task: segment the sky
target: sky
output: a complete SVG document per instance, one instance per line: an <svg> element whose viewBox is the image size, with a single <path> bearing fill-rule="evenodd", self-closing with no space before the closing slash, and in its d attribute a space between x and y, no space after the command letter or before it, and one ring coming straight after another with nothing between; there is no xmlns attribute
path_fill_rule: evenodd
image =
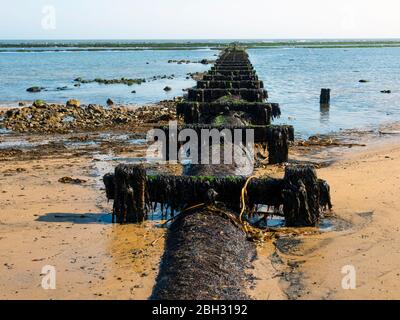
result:
<svg viewBox="0 0 400 320"><path fill-rule="evenodd" d="M388 38L400 38L400 0L336 0L332 1L312 0L158 0L1 0L0 23L0 39L295 39Z"/></svg>

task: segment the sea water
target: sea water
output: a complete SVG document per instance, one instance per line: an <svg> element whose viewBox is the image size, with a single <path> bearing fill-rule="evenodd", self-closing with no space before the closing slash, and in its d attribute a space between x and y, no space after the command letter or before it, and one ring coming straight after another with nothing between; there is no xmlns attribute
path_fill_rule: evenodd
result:
<svg viewBox="0 0 400 320"><path fill-rule="evenodd" d="M248 49L250 59L269 93L269 101L281 103L282 116L276 123L293 124L298 135L305 137L319 133L327 133L344 129L376 127L383 123L400 120L400 48L329 48L317 49L295 48L276 48L272 49ZM91 103L104 104L109 97L117 104L149 104L183 95L183 89L194 86L196 82L188 78L188 73L203 72L209 69L211 65L205 65L195 62L205 59L215 59L218 51L205 48L193 50L143 50L131 51L123 50L83 51L53 50L46 48L38 52L21 52L16 49L8 48L0 52L0 104L14 104L20 101L30 101L41 99L51 102L64 102L71 98L75 98L86 104ZM92 83L74 87L74 79L79 77L89 80L97 78L109 79L126 78L144 78L148 81L140 85L127 86L122 84L110 85ZM330 108L320 108L319 97L321 88L328 88L332 90ZM45 87L46 91L38 93L28 93L26 89L33 86ZM168 63L169 60L189 60L194 63L184 64ZM153 76L171 76L175 78L150 81ZM168 85L173 89L167 93L162 89ZM380 93L383 90L391 90L391 94ZM60 87L68 87L62 91L56 89ZM361 79L369 81L360 84Z"/></svg>

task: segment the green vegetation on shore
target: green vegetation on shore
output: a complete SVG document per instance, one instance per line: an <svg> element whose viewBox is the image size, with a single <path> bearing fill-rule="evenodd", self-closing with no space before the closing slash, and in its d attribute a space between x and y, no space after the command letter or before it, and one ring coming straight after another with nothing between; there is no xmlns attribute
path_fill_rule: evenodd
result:
<svg viewBox="0 0 400 320"><path fill-rule="evenodd" d="M123 41L119 42L107 41L101 41L97 42L91 41L79 41L75 42L71 41L66 42L58 41L43 42L39 41L30 42L25 40L24 42L0 42L0 51L5 51L5 49L16 49L16 51L23 52L37 51L44 48L54 51L91 51L114 50L194 50L202 48L208 48L217 50L226 47L229 42L197 42L193 41L183 42L137 42ZM369 48L392 47L400 47L400 40L357 40L317 41L313 40L305 41L298 41L292 40L290 41L238 41L237 44L244 47L252 49L285 48Z"/></svg>

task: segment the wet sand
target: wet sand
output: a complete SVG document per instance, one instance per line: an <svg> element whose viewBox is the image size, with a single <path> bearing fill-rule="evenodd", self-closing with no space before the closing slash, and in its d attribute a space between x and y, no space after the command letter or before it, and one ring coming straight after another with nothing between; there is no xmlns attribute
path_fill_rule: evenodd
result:
<svg viewBox="0 0 400 320"><path fill-rule="evenodd" d="M257 278L251 291L252 297L259 299L400 299L400 223L398 195L400 191L400 140L396 139L379 144L374 144L362 152L346 153L343 159L329 166L318 170L318 176L328 181L331 186L332 198L334 206L331 228L320 232L314 229L293 230L279 234L277 238L258 249L258 257L253 272ZM356 288L349 290L343 289L342 280L347 275L341 272L344 266L354 266L356 273Z"/></svg>
<svg viewBox="0 0 400 320"><path fill-rule="evenodd" d="M110 205L106 203L104 192L99 189L99 178L91 178L90 159L85 159L58 158L26 161L1 162L0 170L0 299L91 299L95 298L114 299L146 299L150 294L158 269L159 260L163 250L163 240L155 241L164 235L164 229L155 227L155 222L147 222L142 226L128 225L124 226L112 225L110 215ZM41 272L44 265L56 266L57 273L57 290L44 290L41 286ZM62 177L71 176L88 180L82 185L61 184L58 179Z"/></svg>
<svg viewBox="0 0 400 320"><path fill-rule="evenodd" d="M359 155L354 154L345 160L319 171L320 177L328 180L331 185L335 207L334 211L340 217L348 221L353 225L350 230L324 235L305 242L300 247L300 252L306 253L301 259L305 261L301 268L305 273L305 286L310 292L308 298L352 299L400 299L400 215L400 205L398 201L400 190L400 142L393 142L382 146L373 151L364 152ZM342 279L341 268L346 265L352 265L356 268L357 282L357 288L353 290L343 290L341 284Z"/></svg>
<svg viewBox="0 0 400 320"><path fill-rule="evenodd" d="M102 170L108 170L110 164L93 159L97 151L75 153L61 152L57 149L42 156L29 156L1 157L0 163L0 299L147 299L151 294L163 252L165 229L159 227L160 221L148 221L143 226L127 225L112 225L110 216L111 206L106 200L98 167L105 166ZM258 248L258 257L246 272L253 280L249 282L248 294L255 299L382 299L400 298L400 257L399 216L400 144L399 140L391 140L386 142L368 143L366 148L354 148L342 155L342 159L317 170L319 177L327 180L331 185L335 218L331 218L332 230L328 229L323 232L317 229L291 230L276 234L274 239ZM44 265L54 265L57 271L57 290L45 290L41 288L41 272ZM353 265L357 272L357 290L343 290L341 286L343 275L340 270L346 265ZM66 175L88 181L80 185L63 184L57 181ZM275 176L283 175L283 167L274 167L267 171L259 170L259 174L267 172ZM120 152L126 151L123 146L119 146ZM133 157L131 152L125 157Z"/></svg>

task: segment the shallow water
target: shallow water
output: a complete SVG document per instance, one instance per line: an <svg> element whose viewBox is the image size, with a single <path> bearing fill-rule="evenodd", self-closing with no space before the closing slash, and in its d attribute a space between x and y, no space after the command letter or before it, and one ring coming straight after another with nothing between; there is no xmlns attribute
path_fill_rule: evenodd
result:
<svg viewBox="0 0 400 320"><path fill-rule="evenodd" d="M195 81L186 79L188 72L203 72L210 67L199 63L182 64L168 63L168 60L184 60L198 61L205 58L214 59L217 51L205 50L186 51L182 50L160 51L155 50L145 51L139 51L63 52L0 52L0 99L5 104L18 101L30 101L36 99L41 99L52 102L64 102L70 98L76 98L87 104L92 103L105 104L108 98L119 104L145 104L154 103L164 99L169 99L183 94L182 89L194 86ZM132 78L145 78L149 82L143 84L130 86L122 84L107 85L94 83L84 84L79 87L74 87L74 79L80 77L88 81L97 78L109 79ZM28 93L26 89L35 86L45 87L47 91L43 91L39 93ZM154 81L150 81L153 76L168 76L175 75L174 79L162 79ZM163 90L167 85L173 89L167 93ZM56 90L67 85L67 90Z"/></svg>
<svg viewBox="0 0 400 320"><path fill-rule="evenodd" d="M283 116L276 122L294 124L298 136L305 137L318 133L326 133L352 128L374 128L383 123L400 120L400 91L398 87L400 80L400 48L369 48L323 49L283 48L279 49L248 49L251 60L269 92L270 101L281 103ZM11 50L0 53L0 98L5 103L37 99L43 99L49 101L63 102L70 98L77 98L86 103L104 103L109 98L120 104L146 104L183 95L182 89L195 85L195 81L186 79L187 73L207 70L210 66L197 63L184 64L168 63L169 59L198 61L205 58L214 59L217 51L205 50L146 50L142 51L58 52L16 52ZM97 77L110 79L115 78L149 78L164 74L168 76L174 74L176 78L153 81L134 86L118 85L84 84L79 88L73 87L75 78L93 79ZM330 109L320 109L319 100L320 89L326 87L333 89ZM30 86L43 86L50 90L34 94L25 91ZM162 90L167 84L173 90L167 93ZM68 86L68 90L58 92L55 88ZM392 94L382 94L380 90L391 90ZM368 80L367 84L358 82L362 79Z"/></svg>
<svg viewBox="0 0 400 320"><path fill-rule="evenodd" d="M398 87L400 83L400 48L356 48L352 49L287 49L265 50L249 50L251 59L259 75L269 92L271 102L280 102L283 112L283 117L278 121L294 125L297 133L303 136L319 133L326 133L343 129L370 127L374 128L383 123L400 119L400 91ZM321 109L319 103L320 88L332 88L330 108ZM392 94L382 94L381 90L391 90ZM358 83L362 79L368 80L368 83Z"/></svg>

